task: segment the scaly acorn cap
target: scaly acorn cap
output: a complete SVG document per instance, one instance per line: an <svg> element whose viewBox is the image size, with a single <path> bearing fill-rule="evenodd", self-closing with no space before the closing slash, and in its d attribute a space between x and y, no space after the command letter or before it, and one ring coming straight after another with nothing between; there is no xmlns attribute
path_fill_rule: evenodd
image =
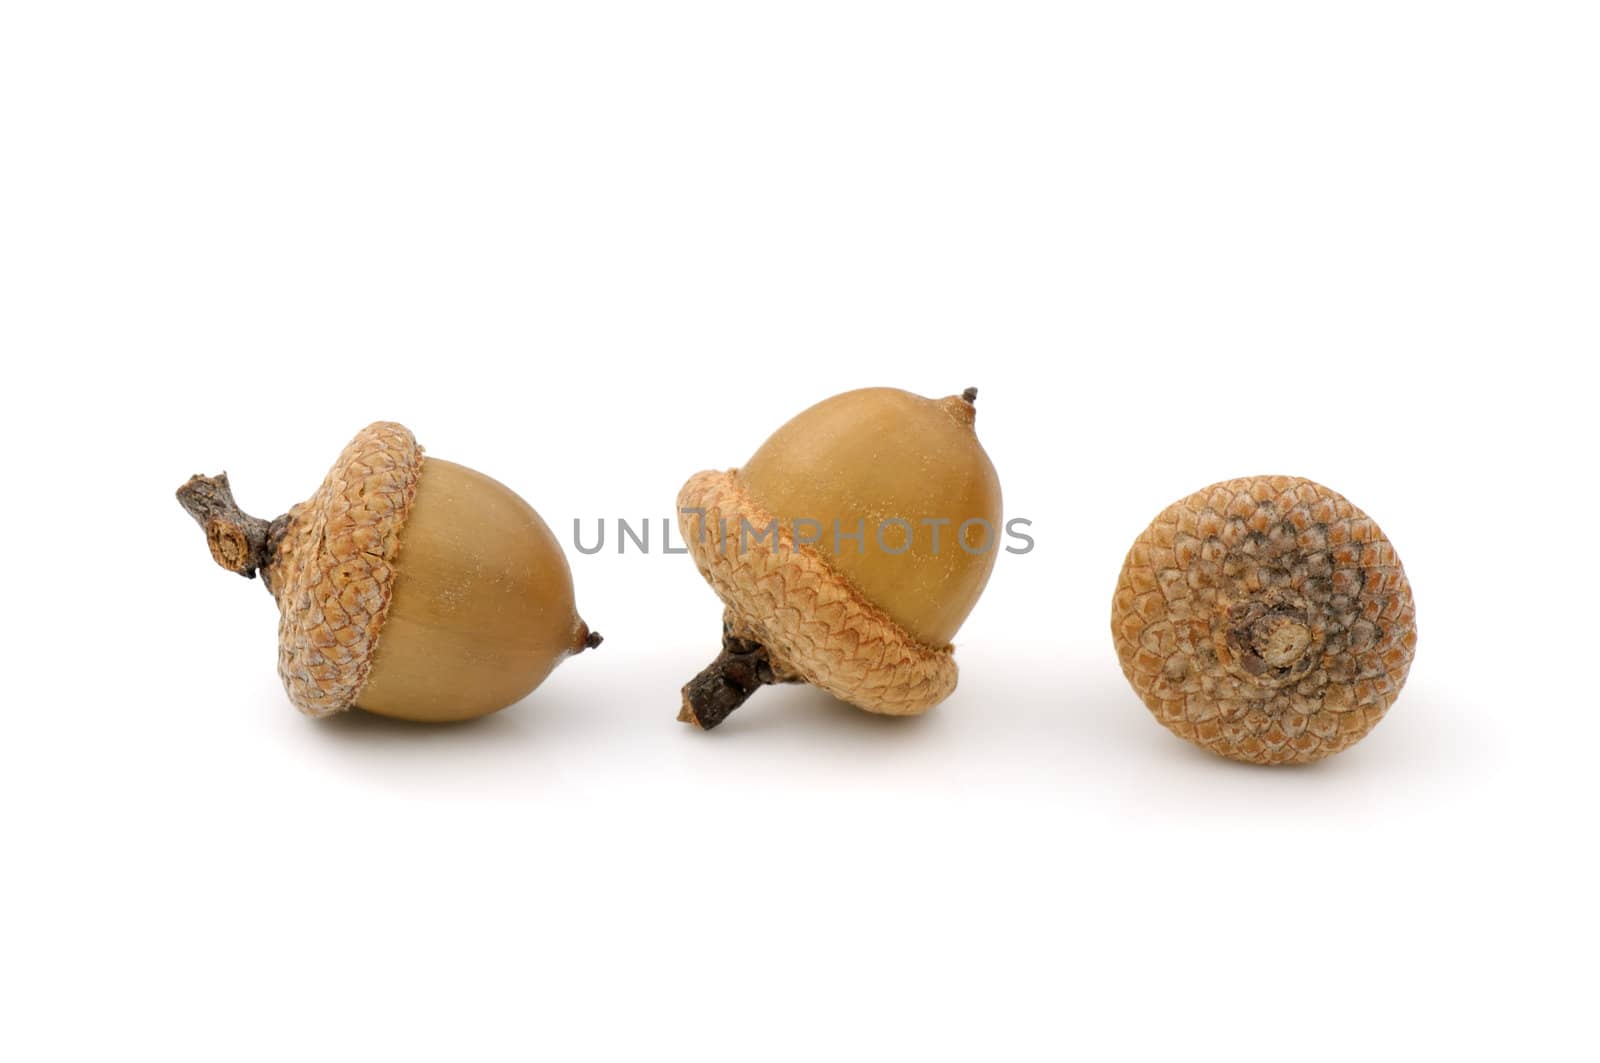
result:
<svg viewBox="0 0 1600 1063"><path fill-rule="evenodd" d="M1320 759L1356 743L1382 719L1404 684L1417 644L1412 591L1395 550L1374 521L1341 495L1308 479L1285 476L1257 476L1216 483L1172 504L1136 539L1125 560L1113 601L1111 629L1123 673L1157 720L1178 735L1224 757L1260 764L1304 763Z"/></svg>
<svg viewBox="0 0 1600 1063"><path fill-rule="evenodd" d="M314 495L271 523L239 512L226 477L195 476L177 492L180 500L205 531L214 561L250 578L259 570L280 609L278 671L291 701L301 712L320 719L349 709L365 684L392 597L400 536L414 500L423 465L423 450L407 427L391 422L377 422L360 431L345 448Z"/></svg>
<svg viewBox="0 0 1600 1063"><path fill-rule="evenodd" d="M365 683L392 597L400 535L414 500L423 464L423 449L408 429L394 422L377 422L362 430L345 448L312 498L289 509L287 527L264 577L280 608L278 671L292 703L308 716L323 717L349 709Z"/></svg>
<svg viewBox="0 0 1600 1063"><path fill-rule="evenodd" d="M809 544L796 545L789 529L779 526L777 548L740 549L740 519L759 529L775 522L734 478L737 470L697 472L681 489L678 498L680 532L700 572L725 604L722 681L748 670L748 691L763 683L807 681L848 702L873 713L904 716L923 713L954 691L958 671L951 646L932 647L922 644L862 595ZM715 697L708 720L695 713L687 688L679 719L705 728L721 721Z"/></svg>

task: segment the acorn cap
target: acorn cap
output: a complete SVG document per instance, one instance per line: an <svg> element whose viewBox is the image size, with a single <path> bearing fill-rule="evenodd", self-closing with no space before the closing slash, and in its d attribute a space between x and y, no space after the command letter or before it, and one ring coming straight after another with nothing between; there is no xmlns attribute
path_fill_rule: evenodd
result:
<svg viewBox="0 0 1600 1063"><path fill-rule="evenodd" d="M264 577L279 606L279 673L292 704L309 716L324 717L350 709L366 681L391 600L400 535L415 497L423 465L423 451L408 428L393 422L377 422L362 430L345 448L314 496L292 508Z"/></svg>
<svg viewBox="0 0 1600 1063"><path fill-rule="evenodd" d="M1415 610L1410 586L1395 550L1374 521L1341 495L1308 479L1265 475L1225 481L1200 490L1165 509L1134 542L1123 567L1113 603L1112 632L1124 675L1159 722L1180 736L1224 757L1265 764L1315 761L1357 742L1382 718L1404 683L1416 647Z"/></svg>
<svg viewBox="0 0 1600 1063"><path fill-rule="evenodd" d="M919 715L948 696L956 686L958 672L951 646L929 647L915 639L870 601L808 544L795 545L790 529L779 526L776 551L764 540L741 549L740 518L759 530L775 522L746 492L731 471L700 471L688 480L678 495L679 523L683 538L702 575L725 603L726 635L764 646L776 682L803 679L864 710L887 715Z"/></svg>

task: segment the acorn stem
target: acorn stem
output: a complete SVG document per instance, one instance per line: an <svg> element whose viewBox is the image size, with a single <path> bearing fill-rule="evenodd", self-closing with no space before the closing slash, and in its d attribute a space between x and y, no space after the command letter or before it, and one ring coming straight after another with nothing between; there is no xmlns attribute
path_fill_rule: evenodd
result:
<svg viewBox="0 0 1600 1063"><path fill-rule="evenodd" d="M682 688L682 706L677 720L708 730L717 726L762 686L779 682L774 673L765 647L753 641L736 638L724 633L722 650L714 661Z"/></svg>
<svg viewBox="0 0 1600 1063"><path fill-rule="evenodd" d="M977 387L967 387L961 394L962 399L969 404L974 405L979 393Z"/></svg>
<svg viewBox="0 0 1600 1063"><path fill-rule="evenodd" d="M270 564L284 516L270 522L244 513L234 500L226 472L210 477L196 474L177 490L176 497L185 510L203 529L213 559L220 567L249 578L255 578L257 572Z"/></svg>

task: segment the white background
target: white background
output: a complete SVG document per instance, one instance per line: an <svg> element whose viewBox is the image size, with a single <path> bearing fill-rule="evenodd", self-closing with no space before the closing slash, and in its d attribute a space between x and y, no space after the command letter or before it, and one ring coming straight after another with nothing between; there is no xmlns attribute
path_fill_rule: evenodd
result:
<svg viewBox="0 0 1600 1063"><path fill-rule="evenodd" d="M1595 789L1593 359L1600 350L1600 22L1582 3L865 4L354 4L8 4L0 18L0 320L6 465L0 1053L10 1059L839 1059L1571 1057L1593 1049ZM959 642L961 689L925 719L874 719L807 689L768 690L712 735L675 723L679 687L715 650L720 607L685 557L570 553L583 615L608 638L517 707L472 725L426 729L355 715L320 724L292 711L274 674L274 607L260 587L218 572L171 492L190 473L229 470L244 506L269 517L311 492L348 436L373 418L407 422L433 454L473 465L517 487L569 542L573 519L664 518L689 473L741 463L779 422L829 393L883 383L937 396L979 385L979 433L1038 549L1003 558ZM1385 722L1356 749L1305 770L1253 770L1192 749L1157 726L1121 679L1106 625L1125 547L1164 504L1213 480L1264 471L1310 475L1378 518L1408 565L1421 639L1409 685Z"/></svg>

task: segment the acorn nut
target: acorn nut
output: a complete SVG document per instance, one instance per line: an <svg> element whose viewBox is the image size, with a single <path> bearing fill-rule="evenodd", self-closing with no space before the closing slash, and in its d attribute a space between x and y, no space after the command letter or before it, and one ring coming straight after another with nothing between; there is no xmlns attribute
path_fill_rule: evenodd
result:
<svg viewBox="0 0 1600 1063"><path fill-rule="evenodd" d="M243 514L234 501L226 475L194 477L176 492L180 502L204 530L213 558L221 567L251 578L259 571L279 608L279 673L293 705L312 717L329 717L353 706L385 716L428 722L461 721L494 712L524 698L565 658L601 643L575 612L571 574L559 542L533 508L506 486L470 468L424 455L411 432L397 423L379 422L366 427L348 444L314 496L271 522Z"/></svg>
<svg viewBox="0 0 1600 1063"><path fill-rule="evenodd" d="M1260 764L1306 763L1337 753L1364 737L1384 715L1405 682L1416 644L1415 610L1410 586L1395 550L1374 521L1339 494L1307 479L1284 476L1258 476L1217 483L1167 507L1137 539L1126 558L1113 602L1112 633L1123 672L1147 707L1172 732L1224 757Z"/></svg>
<svg viewBox="0 0 1600 1063"><path fill-rule="evenodd" d="M891 388L867 388L841 394L812 406L778 429L741 469L697 472L678 495L681 533L699 569L725 605L721 654L683 689L679 719L705 729L714 727L764 684L805 681L870 713L918 715L947 697L957 684L951 640L977 601L994 565L1001 514L1001 484L974 431L976 389L936 401Z"/></svg>

